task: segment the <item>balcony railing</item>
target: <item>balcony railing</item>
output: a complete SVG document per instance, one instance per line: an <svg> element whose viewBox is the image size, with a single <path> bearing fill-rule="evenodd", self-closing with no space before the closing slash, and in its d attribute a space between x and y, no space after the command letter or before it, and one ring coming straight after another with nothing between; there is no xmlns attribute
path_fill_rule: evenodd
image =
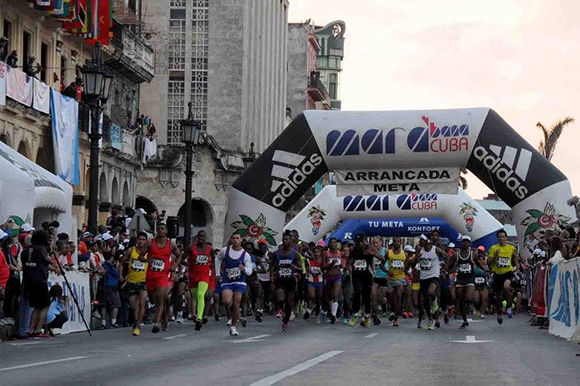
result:
<svg viewBox="0 0 580 386"><path fill-rule="evenodd" d="M323 101L326 97L328 93L324 84L320 79L320 71L312 71L309 78L308 85L308 92L311 97L316 101Z"/></svg>

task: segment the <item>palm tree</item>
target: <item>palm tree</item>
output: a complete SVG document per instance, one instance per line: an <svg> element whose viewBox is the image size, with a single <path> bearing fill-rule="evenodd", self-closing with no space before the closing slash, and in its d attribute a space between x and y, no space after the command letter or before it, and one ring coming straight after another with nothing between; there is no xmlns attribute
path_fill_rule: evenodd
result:
<svg viewBox="0 0 580 386"><path fill-rule="evenodd" d="M466 168L460 168L459 181L459 186L464 190L466 190L468 185L467 178L466 180L465 176L468 172Z"/></svg>
<svg viewBox="0 0 580 386"><path fill-rule="evenodd" d="M544 138L540 143L538 150L543 156L549 160L553 157L555 150L557 142L563 131L564 127L569 124L574 122L574 118L570 117L567 117L562 120L560 120L548 130L539 122L535 125L542 130Z"/></svg>

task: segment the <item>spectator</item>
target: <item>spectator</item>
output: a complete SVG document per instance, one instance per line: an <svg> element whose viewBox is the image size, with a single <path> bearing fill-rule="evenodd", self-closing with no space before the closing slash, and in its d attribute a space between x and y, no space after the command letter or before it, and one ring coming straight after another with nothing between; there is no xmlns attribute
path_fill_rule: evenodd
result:
<svg viewBox="0 0 580 386"><path fill-rule="evenodd" d="M105 293L106 309L111 321L111 325L114 329L120 327L116 321L118 309L121 305L120 295L118 289L120 273L119 272L118 261L115 261L111 252L105 252L105 261L102 267L106 270L105 281ZM103 325L105 325L105 321L103 318Z"/></svg>
<svg viewBox="0 0 580 386"><path fill-rule="evenodd" d="M152 137L155 136L156 132L156 129L154 124L151 124L148 128L148 134L147 132L148 137Z"/></svg>
<svg viewBox="0 0 580 386"><path fill-rule="evenodd" d="M6 57L8 56L8 45L9 41L6 37L2 36L1 38L0 36L0 61L6 61Z"/></svg>
<svg viewBox="0 0 580 386"><path fill-rule="evenodd" d="M7 65L13 68L15 68L17 67L18 59L17 51L15 50L14 49L8 57L7 56L6 63Z"/></svg>
<svg viewBox="0 0 580 386"><path fill-rule="evenodd" d="M553 236L550 240L550 258L548 261L550 265L555 265L567 258L567 254L566 249L562 240L559 236Z"/></svg>
<svg viewBox="0 0 580 386"><path fill-rule="evenodd" d="M21 269L20 260L20 255L22 248L20 243L14 238L8 237L2 250L6 258L10 272L10 277L6 285L3 312L4 310L4 317L10 319L8 320L13 323L18 309L17 305L19 301L19 295L21 291L20 273Z"/></svg>
<svg viewBox="0 0 580 386"><path fill-rule="evenodd" d="M32 77L36 77L36 73L37 74L41 72L41 68L40 63L36 63L35 67L36 57L35 55L31 55L28 60L28 61L24 67L24 71L28 76Z"/></svg>
<svg viewBox="0 0 580 386"><path fill-rule="evenodd" d="M54 336L52 329L56 328L61 329L68 320L68 315L67 311L68 305L68 296L63 296L63 288L58 284L54 284L51 288L49 292L50 298L50 304L46 320L48 333L52 336Z"/></svg>
<svg viewBox="0 0 580 386"><path fill-rule="evenodd" d="M73 81L71 84L64 89L63 94L64 95L71 98L75 98L76 100L77 94L77 86L76 81Z"/></svg>
<svg viewBox="0 0 580 386"><path fill-rule="evenodd" d="M5 293L6 286L8 281L10 277L10 271L9 267L8 262L2 250L0 248L0 319L4 316L2 315L3 311L3 305ZM4 241L8 236L4 231L0 230L0 243L4 243Z"/></svg>

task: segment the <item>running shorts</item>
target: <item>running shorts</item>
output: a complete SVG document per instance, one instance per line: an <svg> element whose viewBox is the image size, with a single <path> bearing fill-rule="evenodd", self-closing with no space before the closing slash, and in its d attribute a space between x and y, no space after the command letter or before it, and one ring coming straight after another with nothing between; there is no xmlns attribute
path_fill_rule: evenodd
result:
<svg viewBox="0 0 580 386"><path fill-rule="evenodd" d="M440 282L439 278L435 277L434 278L424 279L425 280L420 280L420 291L426 293L431 283L435 283L438 286L440 286Z"/></svg>
<svg viewBox="0 0 580 386"><path fill-rule="evenodd" d="M323 282L311 282L309 281L307 285L309 289L310 288L314 288L319 291L322 291L323 287Z"/></svg>
<svg viewBox="0 0 580 386"><path fill-rule="evenodd" d="M336 282L341 282L341 284L343 280L343 276L340 274L338 275L330 276L326 276L324 280L326 285L331 285L335 283Z"/></svg>
<svg viewBox="0 0 580 386"><path fill-rule="evenodd" d="M146 278L146 283L147 291L150 292L156 289L157 288L172 288L173 286L173 280L169 279L169 277L165 274L157 276L148 275Z"/></svg>
<svg viewBox="0 0 580 386"><path fill-rule="evenodd" d="M140 282L136 283L127 283L127 284L124 289L126 293L130 296L138 295L139 293L143 291L147 291L146 283L144 282Z"/></svg>
<svg viewBox="0 0 580 386"><path fill-rule="evenodd" d="M399 280L392 280L388 279L387 282L388 293L389 292L394 292L398 286L402 286L405 287L407 282L405 278L403 278Z"/></svg>
<svg viewBox="0 0 580 386"><path fill-rule="evenodd" d="M497 292L501 292L503 289L505 281L508 280L513 281L513 272L509 272L502 275L494 274L493 285L494 291Z"/></svg>
<svg viewBox="0 0 580 386"><path fill-rule="evenodd" d="M456 287L460 287L475 286L475 276L468 276L466 277L458 277L455 285Z"/></svg>
<svg viewBox="0 0 580 386"><path fill-rule="evenodd" d="M288 279L281 279L279 278L275 280L275 288L277 289L281 289L287 292L296 292L296 279L292 278Z"/></svg>
<svg viewBox="0 0 580 386"><path fill-rule="evenodd" d="M377 277L373 278L373 283L378 285L380 287L387 287L387 278L382 278Z"/></svg>
<svg viewBox="0 0 580 386"><path fill-rule="evenodd" d="M210 284L209 280L192 280L191 276L189 279L188 289L190 289L197 288L199 283L202 282L208 283L208 288L210 285Z"/></svg>
<svg viewBox="0 0 580 386"><path fill-rule="evenodd" d="M247 287L246 283L240 282L231 282L229 283L222 283L221 286L221 292L228 290L239 293L243 295L247 292Z"/></svg>

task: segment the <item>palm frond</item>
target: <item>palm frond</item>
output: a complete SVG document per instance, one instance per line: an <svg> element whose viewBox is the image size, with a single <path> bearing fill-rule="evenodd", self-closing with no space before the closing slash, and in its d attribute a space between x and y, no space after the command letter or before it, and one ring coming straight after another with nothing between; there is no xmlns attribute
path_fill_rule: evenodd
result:
<svg viewBox="0 0 580 386"><path fill-rule="evenodd" d="M565 127L569 124L574 122L574 118L570 117L567 117L562 120L558 121L549 131L548 137L545 141L544 145L546 152L545 156L549 161L553 157L557 142L559 138L562 134Z"/></svg>

